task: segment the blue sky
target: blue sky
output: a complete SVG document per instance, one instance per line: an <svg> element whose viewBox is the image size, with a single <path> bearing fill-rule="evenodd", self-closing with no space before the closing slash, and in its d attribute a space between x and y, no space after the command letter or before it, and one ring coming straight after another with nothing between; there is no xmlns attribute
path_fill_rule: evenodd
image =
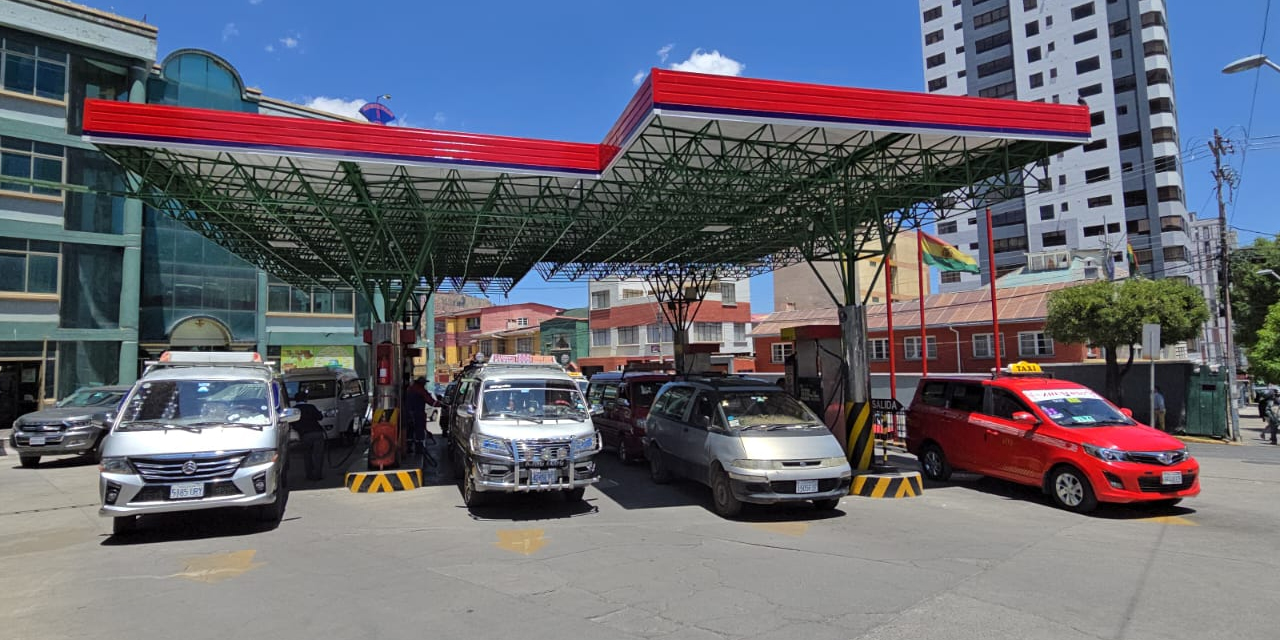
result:
<svg viewBox="0 0 1280 640"><path fill-rule="evenodd" d="M653 66L683 65L754 77L903 90L923 90L918 3L913 0L794 2L550 2L378 0L364 4L323 0L223 0L216 2L176 2L172 0L93 0L85 4L158 25L160 56L185 47L205 48L227 58L250 84L277 98L347 110L380 94L391 93L390 107L410 126L598 143L634 91L635 75ZM1229 158L1243 179L1228 218L1246 245L1259 233L1273 237L1280 229L1273 206L1280 169L1280 146L1259 139L1280 134L1280 74L1268 69L1227 76L1219 71L1229 61L1262 51L1280 60L1280 5L1268 13L1269 0L1180 1L1167 3L1188 208L1202 217L1215 217L1211 160L1204 144L1217 126L1243 150L1252 111L1252 150ZM567 307L586 305L585 284L546 284L533 274L497 303L535 301ZM753 311L771 311L772 279L765 275L752 280Z"/></svg>

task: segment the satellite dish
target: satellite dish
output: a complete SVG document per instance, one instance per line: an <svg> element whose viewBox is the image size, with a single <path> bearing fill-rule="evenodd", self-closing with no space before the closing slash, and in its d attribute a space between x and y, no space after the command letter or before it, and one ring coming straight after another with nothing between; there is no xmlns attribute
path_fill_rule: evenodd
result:
<svg viewBox="0 0 1280 640"><path fill-rule="evenodd" d="M359 109L359 113L372 123L385 125L395 120L396 118L392 111L385 105L379 102L374 102L366 104Z"/></svg>

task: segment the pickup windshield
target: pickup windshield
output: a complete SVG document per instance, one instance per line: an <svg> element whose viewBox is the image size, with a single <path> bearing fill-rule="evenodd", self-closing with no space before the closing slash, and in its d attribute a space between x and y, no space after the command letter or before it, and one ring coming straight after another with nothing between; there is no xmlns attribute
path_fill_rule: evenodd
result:
<svg viewBox="0 0 1280 640"><path fill-rule="evenodd" d="M138 428L154 428L157 423L176 427L225 425L264 426L271 424L268 384L260 380L230 380L208 381L184 380L162 380L143 383L124 408L118 429L129 430L135 422Z"/></svg>
<svg viewBox="0 0 1280 640"><path fill-rule="evenodd" d="M560 419L585 420L589 415L584 397L574 382L555 380L513 380L509 381L495 381L486 383L482 396L480 417L487 420L508 419L515 421L525 419L535 423L548 419Z"/></svg>
<svg viewBox="0 0 1280 640"><path fill-rule="evenodd" d="M114 391L81 390L57 403L56 407L80 407L113 406L119 402L123 396L123 392Z"/></svg>

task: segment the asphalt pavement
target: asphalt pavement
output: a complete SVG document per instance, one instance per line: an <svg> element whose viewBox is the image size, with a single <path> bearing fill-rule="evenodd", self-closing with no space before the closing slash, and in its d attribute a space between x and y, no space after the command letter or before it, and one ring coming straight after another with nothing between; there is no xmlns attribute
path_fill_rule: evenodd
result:
<svg viewBox="0 0 1280 640"><path fill-rule="evenodd" d="M687 482L654 486L643 467L602 459L603 481L578 505L554 496L529 496L471 512L444 474L429 475L437 484L401 494L351 494L334 472L323 482L306 483L295 464L294 489L284 523L265 529L234 512L214 511L144 518L138 536L113 538L108 520L97 517L96 468L89 460L57 459L24 470L10 451L0 457L0 569L6 593L0 600L0 637L224 640L229 637L316 638L654 638L1063 639L1274 638L1280 572L1280 446L1189 443L1202 465L1202 495L1173 508L1105 507L1089 517L1060 511L1033 489L963 474L948 484L927 484L924 496L900 501L846 497L833 515L807 508L753 508L735 522L714 515L706 488Z"/></svg>

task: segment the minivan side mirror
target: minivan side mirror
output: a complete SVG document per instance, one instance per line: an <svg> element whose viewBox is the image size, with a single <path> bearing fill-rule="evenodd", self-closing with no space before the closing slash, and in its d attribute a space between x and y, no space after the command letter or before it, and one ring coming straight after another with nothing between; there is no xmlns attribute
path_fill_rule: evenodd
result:
<svg viewBox="0 0 1280 640"><path fill-rule="evenodd" d="M1127 418L1132 419L1133 415L1133 411L1131 409L1121 407L1120 412Z"/></svg>
<svg viewBox="0 0 1280 640"><path fill-rule="evenodd" d="M693 421L694 425L701 428L710 428L712 421L710 416L701 415L694 417Z"/></svg>
<svg viewBox="0 0 1280 640"><path fill-rule="evenodd" d="M296 408L291 407L285 409L281 412L280 421L286 423L291 423L296 421L300 418L301 414L300 410Z"/></svg>
<svg viewBox="0 0 1280 640"><path fill-rule="evenodd" d="M1013 421L1022 424L1035 425L1041 422L1032 413L1024 411L1019 411L1012 414Z"/></svg>
<svg viewBox="0 0 1280 640"><path fill-rule="evenodd" d="M475 409L474 405L469 404L465 404L457 407L455 411L456 415L469 418L475 416Z"/></svg>

